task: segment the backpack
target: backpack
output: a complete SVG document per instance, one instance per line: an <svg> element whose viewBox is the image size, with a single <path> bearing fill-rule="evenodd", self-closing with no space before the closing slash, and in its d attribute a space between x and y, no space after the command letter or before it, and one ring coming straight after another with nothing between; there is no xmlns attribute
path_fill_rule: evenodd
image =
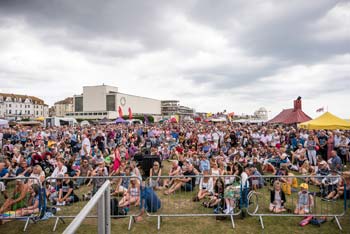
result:
<svg viewBox="0 0 350 234"><path fill-rule="evenodd" d="M110 212L111 216L123 216L127 215L127 211L126 213L125 209L119 209L119 202L117 198L112 198L110 201Z"/></svg>

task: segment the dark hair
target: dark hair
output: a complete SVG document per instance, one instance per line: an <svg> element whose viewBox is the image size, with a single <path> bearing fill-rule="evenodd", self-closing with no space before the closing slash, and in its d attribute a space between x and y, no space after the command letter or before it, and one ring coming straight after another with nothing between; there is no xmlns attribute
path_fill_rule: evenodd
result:
<svg viewBox="0 0 350 234"><path fill-rule="evenodd" d="M220 176L216 181L214 187L214 191L217 193L221 192L222 194L224 191L224 189L225 185L223 180ZM220 192L219 189L218 183L221 183L222 187L222 189Z"/></svg>
<svg viewBox="0 0 350 234"><path fill-rule="evenodd" d="M40 189L38 184L32 184L31 186L36 196L37 195L39 194L39 189Z"/></svg>

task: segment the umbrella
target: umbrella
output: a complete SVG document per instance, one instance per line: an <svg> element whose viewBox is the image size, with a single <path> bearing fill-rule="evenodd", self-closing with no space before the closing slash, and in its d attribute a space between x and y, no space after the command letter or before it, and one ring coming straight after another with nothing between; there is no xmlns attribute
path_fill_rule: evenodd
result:
<svg viewBox="0 0 350 234"><path fill-rule="evenodd" d="M162 123L168 120L168 118L165 118L160 120L159 119L159 123Z"/></svg>
<svg viewBox="0 0 350 234"><path fill-rule="evenodd" d="M175 117L174 117L170 119L170 122L173 123L177 123L177 121Z"/></svg>
<svg viewBox="0 0 350 234"><path fill-rule="evenodd" d="M103 125L108 123L110 121L105 117L99 121L100 122L98 123Z"/></svg>
<svg viewBox="0 0 350 234"><path fill-rule="evenodd" d="M123 123L127 123L127 121L120 117L118 117L115 122L117 124Z"/></svg>

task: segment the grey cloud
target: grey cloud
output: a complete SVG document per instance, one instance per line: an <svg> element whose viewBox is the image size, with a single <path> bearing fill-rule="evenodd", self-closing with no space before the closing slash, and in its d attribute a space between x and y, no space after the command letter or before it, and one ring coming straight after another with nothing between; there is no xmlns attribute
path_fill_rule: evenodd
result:
<svg viewBox="0 0 350 234"><path fill-rule="evenodd" d="M234 43L239 43L249 54L257 56L269 56L279 58L296 64L301 63L313 63L336 54L350 52L350 48L347 41L335 40L324 42L320 42L311 37L320 30L314 25L316 21L327 14L332 8L344 1L324 0L315 2L295 1L228 1L219 1L223 4L214 4L213 1L208 0L204 1L198 1L192 10L192 19L211 25L225 31L227 35L239 39ZM269 15L268 8L277 8L276 16L281 12L285 13L276 17ZM268 6L266 11L259 9L264 4ZM238 30L236 30L236 24L238 24Z"/></svg>
<svg viewBox="0 0 350 234"><path fill-rule="evenodd" d="M258 60L267 57L272 60L262 67L249 66L249 60L244 68L233 64L235 60L234 55L223 64L205 68L194 67L178 71L177 75L192 82L194 87L203 85L211 87L205 94L177 91L173 91L177 96L190 98L198 95L213 97L219 92L229 94L233 92L241 93L242 97L251 100L257 99L265 101L290 95L294 97L295 90L272 89L266 86L262 79L280 73L284 68L298 64L317 64L335 55L350 53L349 41L342 40L317 41L313 36L319 29L315 27L315 22L326 15L330 10L342 1L322 0L316 2L296 1L239 1L225 0L215 1L209 0L173 1L169 2L152 0L139 1L135 0L124 1L120 0L107 1L85 0L0 0L0 27L7 27L14 22L24 22L44 43L64 46L67 50L80 52L86 54L87 59L93 63L104 63L113 67L112 59L119 59L130 60L141 54L170 48L179 53L179 57L195 57L196 52L185 48L176 48L169 32L164 30L169 22L164 21L164 14L174 12L185 15L187 19L201 25L211 28L220 33L228 40L228 47L239 47L247 57ZM330 84L321 84L312 91L307 91L309 96L314 96L321 92L341 92L350 85L348 77L343 77ZM111 41L116 40L126 44L138 42L141 47L116 46L104 47L94 43L102 38ZM31 74L15 74L10 77L18 76L31 82ZM249 90L249 85L262 86L261 90ZM269 8L276 9L276 16L270 15ZM260 5L267 4L267 11ZM8 75L5 71L0 79Z"/></svg>

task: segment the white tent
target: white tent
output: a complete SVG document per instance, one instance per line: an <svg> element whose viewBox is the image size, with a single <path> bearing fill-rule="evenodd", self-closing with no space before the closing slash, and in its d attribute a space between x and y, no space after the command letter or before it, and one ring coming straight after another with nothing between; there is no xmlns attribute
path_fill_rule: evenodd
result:
<svg viewBox="0 0 350 234"><path fill-rule="evenodd" d="M90 123L87 121L85 120L81 122L80 125L82 127L86 127L90 126Z"/></svg>
<svg viewBox="0 0 350 234"><path fill-rule="evenodd" d="M9 123L7 120L1 119L0 119L0 127L7 127L9 126L8 122Z"/></svg>
<svg viewBox="0 0 350 234"><path fill-rule="evenodd" d="M214 118L209 121L213 122L227 122L227 119L223 117L219 117L221 118Z"/></svg>

